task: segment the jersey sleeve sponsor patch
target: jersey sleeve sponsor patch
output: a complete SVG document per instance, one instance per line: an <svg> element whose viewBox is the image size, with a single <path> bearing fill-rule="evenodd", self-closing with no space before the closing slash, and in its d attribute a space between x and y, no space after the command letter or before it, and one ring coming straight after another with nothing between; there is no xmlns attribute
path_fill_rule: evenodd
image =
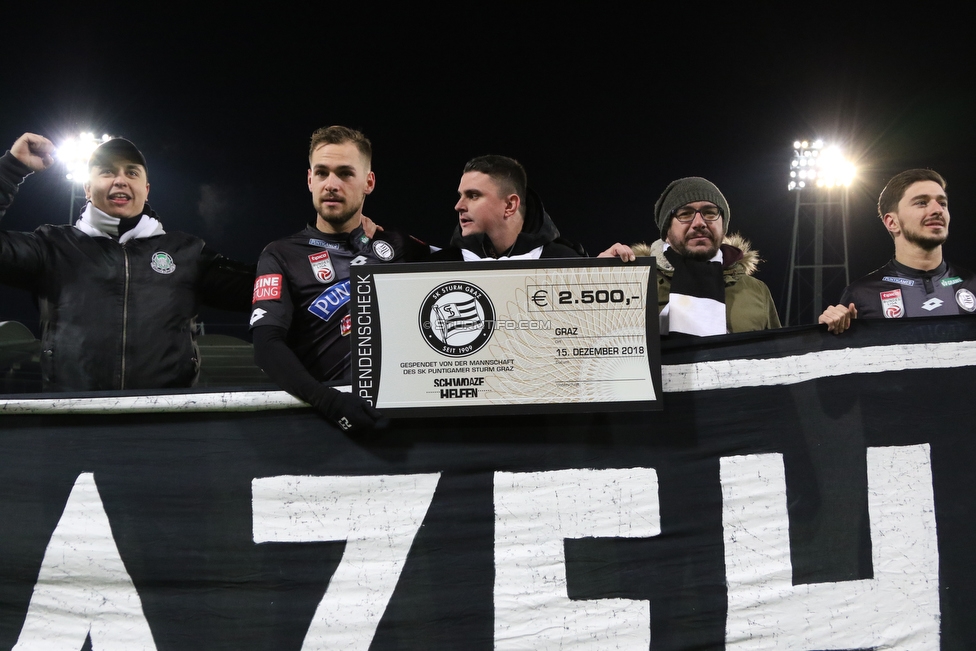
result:
<svg viewBox="0 0 976 651"><path fill-rule="evenodd" d="M265 300L279 300L281 296L281 292L282 274L266 274L256 277L253 292L252 303Z"/></svg>
<svg viewBox="0 0 976 651"><path fill-rule="evenodd" d="M349 279L345 279L322 292L308 307L308 311L325 321L329 321L338 311L350 301L350 283Z"/></svg>

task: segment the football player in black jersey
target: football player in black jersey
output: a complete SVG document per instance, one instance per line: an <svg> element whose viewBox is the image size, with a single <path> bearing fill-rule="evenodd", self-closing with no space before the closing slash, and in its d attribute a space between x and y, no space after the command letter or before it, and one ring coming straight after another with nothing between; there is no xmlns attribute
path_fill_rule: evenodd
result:
<svg viewBox="0 0 976 651"><path fill-rule="evenodd" d="M366 235L362 205L375 186L375 175L371 168L371 143L362 133L342 126L321 128L312 134L309 155L308 185L316 215L304 230L269 244L259 258L250 324L253 334L256 362L279 386L305 401L345 431L371 428L381 416L373 407L354 395L338 391L322 383L350 381L350 267L368 262L412 261L428 255L430 248L390 228Z"/></svg>
<svg viewBox="0 0 976 651"><path fill-rule="evenodd" d="M976 279L971 271L951 265L943 257L942 246L947 241L950 219L945 179L935 171L926 169L912 169L898 174L889 181L879 198L878 214L893 240L895 249L894 258L885 265L848 286L842 295L840 304L828 307L820 317L819 322L827 325L829 331L838 334L846 330L854 318L894 318L976 313Z"/></svg>

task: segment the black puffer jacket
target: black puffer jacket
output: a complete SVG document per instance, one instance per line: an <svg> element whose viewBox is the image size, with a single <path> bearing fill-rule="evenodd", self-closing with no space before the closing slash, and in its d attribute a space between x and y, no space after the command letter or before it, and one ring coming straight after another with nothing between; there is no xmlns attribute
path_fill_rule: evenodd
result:
<svg viewBox="0 0 976 651"><path fill-rule="evenodd" d="M187 387L193 384L199 372L199 355L195 340L195 318L200 303L243 312L249 311L254 268L227 259L206 247L201 239L180 232L163 233L122 243L112 237L93 237L72 226L43 225L32 233L0 232L0 282L32 291L38 300L42 332L41 374L45 391L79 391ZM9 154L0 159L0 217L5 213L23 177L31 171Z"/></svg>

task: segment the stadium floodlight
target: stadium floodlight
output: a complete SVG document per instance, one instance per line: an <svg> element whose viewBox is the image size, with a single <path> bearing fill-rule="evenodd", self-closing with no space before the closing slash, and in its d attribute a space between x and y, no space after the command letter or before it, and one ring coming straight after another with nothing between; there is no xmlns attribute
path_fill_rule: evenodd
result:
<svg viewBox="0 0 976 651"><path fill-rule="evenodd" d="M791 164L790 180L787 188L792 191L806 188L806 183L795 181L797 168L806 168L805 174L802 170L798 176L815 182L815 187L822 188L847 187L851 185L856 173L856 169L852 162L848 161L839 147L835 145L826 145L823 140L818 138L812 142L805 140L794 140L794 154Z"/></svg>
<svg viewBox="0 0 976 651"><path fill-rule="evenodd" d="M820 138L808 140L795 140L787 187L789 191L795 192L795 207L784 324L790 325L792 317L794 287L797 292L797 322L815 323L825 306L823 299L830 291L830 286L838 284L842 270L844 283L840 288L849 284L849 271L847 246L848 188L853 182L856 171L854 164L846 159L841 148ZM805 303L799 300L801 291L812 290Z"/></svg>
<svg viewBox="0 0 976 651"><path fill-rule="evenodd" d="M820 160L821 175L818 181L818 186L830 188L838 186L849 187L855 175L855 167L851 162L846 160L838 147L834 146L823 150L823 154Z"/></svg>
<svg viewBox="0 0 976 651"><path fill-rule="evenodd" d="M99 139L90 132L84 132L75 137L68 137L57 149L57 157L64 164L66 171L66 178L74 183L81 184L88 179L88 161L93 151L101 144L112 138L106 133Z"/></svg>

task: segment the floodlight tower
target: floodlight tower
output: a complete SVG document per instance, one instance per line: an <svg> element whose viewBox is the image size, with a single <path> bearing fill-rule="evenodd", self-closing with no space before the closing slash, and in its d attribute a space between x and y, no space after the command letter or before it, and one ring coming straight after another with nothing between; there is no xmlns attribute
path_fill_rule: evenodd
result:
<svg viewBox="0 0 976 651"><path fill-rule="evenodd" d="M824 297L825 279L830 298L834 303L849 282L847 226L849 212L848 189L855 175L855 166L845 159L839 147L827 145L820 139L813 141L795 141L788 188L796 197L786 309L784 325L814 323L825 308ZM792 308L794 291L796 295L796 309Z"/></svg>
<svg viewBox="0 0 976 651"><path fill-rule="evenodd" d="M77 216L77 210L86 203L84 184L88 177L88 161L93 151L101 144L112 138L106 133L99 139L89 132L84 132L75 137L70 137L57 148L57 157L64 164L66 172L66 179L71 182L71 190L68 221L69 225Z"/></svg>

